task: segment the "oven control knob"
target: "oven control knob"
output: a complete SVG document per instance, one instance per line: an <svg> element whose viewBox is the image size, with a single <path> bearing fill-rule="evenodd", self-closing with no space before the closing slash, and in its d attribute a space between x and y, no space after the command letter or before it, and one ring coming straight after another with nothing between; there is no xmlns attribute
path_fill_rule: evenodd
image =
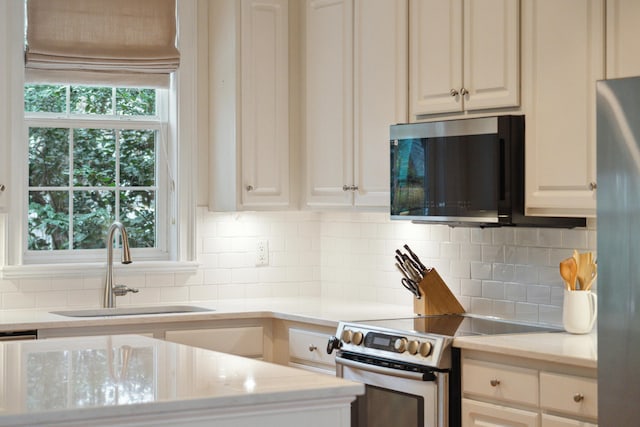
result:
<svg viewBox="0 0 640 427"><path fill-rule="evenodd" d="M407 339L405 338L399 338L395 340L394 344L394 348L397 352L402 353L406 350L407 343Z"/></svg>
<svg viewBox="0 0 640 427"><path fill-rule="evenodd" d="M418 349L420 344L420 342L415 340L413 340L408 343L408 352L412 355L414 355L418 353Z"/></svg>
<svg viewBox="0 0 640 427"><path fill-rule="evenodd" d="M351 330L347 329L346 329L342 331L341 337L342 341L348 344L351 343L353 335L353 333Z"/></svg>
<svg viewBox="0 0 640 427"><path fill-rule="evenodd" d="M360 345L362 343L364 336L362 332L361 331L357 331L353 333L352 339L352 343L356 345Z"/></svg>
<svg viewBox="0 0 640 427"><path fill-rule="evenodd" d="M432 349L432 345L431 343L427 341L420 344L418 351L421 356L426 357L431 353Z"/></svg>

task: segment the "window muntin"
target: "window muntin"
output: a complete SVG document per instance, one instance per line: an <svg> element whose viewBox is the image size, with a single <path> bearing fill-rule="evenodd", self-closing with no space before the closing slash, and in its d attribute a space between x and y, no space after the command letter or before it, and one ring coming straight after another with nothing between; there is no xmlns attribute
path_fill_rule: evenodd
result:
<svg viewBox="0 0 640 427"><path fill-rule="evenodd" d="M25 85L25 117L29 142L28 212L26 222L26 253L41 254L104 248L107 229L114 220L120 220L127 228L131 248L152 249L166 254L162 211L166 205L166 197L161 190L164 182L161 144L163 132L159 103L164 98L162 90L62 85Z"/></svg>

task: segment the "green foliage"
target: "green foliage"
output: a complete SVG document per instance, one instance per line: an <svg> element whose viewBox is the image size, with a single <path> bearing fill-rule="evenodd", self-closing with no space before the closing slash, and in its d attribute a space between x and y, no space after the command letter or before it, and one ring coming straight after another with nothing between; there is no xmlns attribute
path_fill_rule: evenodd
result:
<svg viewBox="0 0 640 427"><path fill-rule="evenodd" d="M128 229L131 247L156 247L156 190L147 188L156 186L156 147L157 131L148 129L126 129L96 128L95 120L90 126L72 127L29 127L29 182L28 249L33 250L55 250L70 249L70 240L74 249L88 249L105 248L107 228L116 219L122 221ZM93 120L99 115L115 118L114 114L130 116L156 116L156 91L151 89L141 89L55 85L25 85L25 113L56 113L77 116L81 122L83 116Z"/></svg>

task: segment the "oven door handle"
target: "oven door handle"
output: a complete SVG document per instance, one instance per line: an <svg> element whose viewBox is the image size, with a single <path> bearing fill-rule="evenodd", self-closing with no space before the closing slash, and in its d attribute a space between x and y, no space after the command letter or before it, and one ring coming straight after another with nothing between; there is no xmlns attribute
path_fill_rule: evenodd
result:
<svg viewBox="0 0 640 427"><path fill-rule="evenodd" d="M435 377L425 375L427 374L422 373L406 371L395 369L382 367L374 365L357 362L337 356L335 359L336 364L341 364L341 365L374 373L420 381L435 381Z"/></svg>

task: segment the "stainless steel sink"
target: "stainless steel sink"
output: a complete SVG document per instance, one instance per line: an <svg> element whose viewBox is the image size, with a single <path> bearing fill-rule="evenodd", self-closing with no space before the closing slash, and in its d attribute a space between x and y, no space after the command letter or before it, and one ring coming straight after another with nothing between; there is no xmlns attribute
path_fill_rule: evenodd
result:
<svg viewBox="0 0 640 427"><path fill-rule="evenodd" d="M117 316L142 315L165 314L193 313L196 312L209 312L215 310L195 306L185 305L172 305L168 306L129 307L106 308L90 309L71 310L55 311L50 313L70 317L94 317Z"/></svg>

